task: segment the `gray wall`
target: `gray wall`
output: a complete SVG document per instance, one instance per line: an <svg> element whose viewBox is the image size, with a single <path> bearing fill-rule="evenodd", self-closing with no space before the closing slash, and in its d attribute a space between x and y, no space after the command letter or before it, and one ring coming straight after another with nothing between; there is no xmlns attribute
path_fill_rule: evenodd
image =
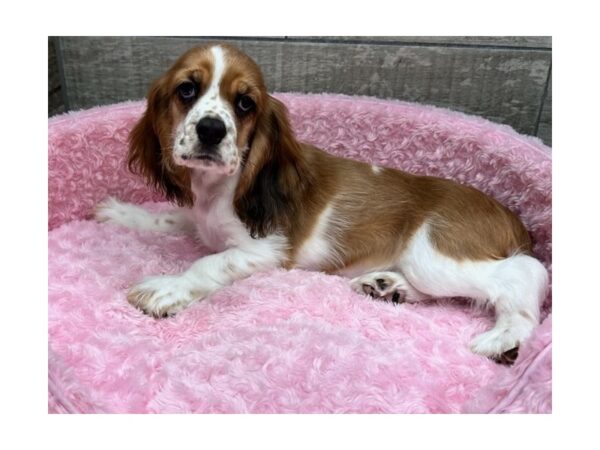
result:
<svg viewBox="0 0 600 450"><path fill-rule="evenodd" d="M324 92L392 98L441 106L485 117L493 121L510 125L521 133L540 137L546 144L551 145L551 70L552 54L551 37L280 37L218 38L214 39L185 37L49 37L49 115L71 110L143 97L150 82L164 70L187 48L207 41L224 40L239 46L257 61L263 70L269 89L278 92Z"/></svg>
<svg viewBox="0 0 600 450"><path fill-rule="evenodd" d="M50 116L61 113L65 111L65 102L63 98L62 84L59 69L59 62L56 51L55 38L49 38L48 41L48 116Z"/></svg>

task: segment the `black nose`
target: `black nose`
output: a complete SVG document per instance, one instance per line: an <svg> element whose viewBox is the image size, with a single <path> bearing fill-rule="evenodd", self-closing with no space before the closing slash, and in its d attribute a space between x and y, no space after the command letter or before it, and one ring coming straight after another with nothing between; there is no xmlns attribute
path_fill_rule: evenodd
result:
<svg viewBox="0 0 600 450"><path fill-rule="evenodd" d="M198 122L196 126L196 130L199 140L206 145L216 145L222 140L226 133L226 128L224 122L218 118L205 117Z"/></svg>

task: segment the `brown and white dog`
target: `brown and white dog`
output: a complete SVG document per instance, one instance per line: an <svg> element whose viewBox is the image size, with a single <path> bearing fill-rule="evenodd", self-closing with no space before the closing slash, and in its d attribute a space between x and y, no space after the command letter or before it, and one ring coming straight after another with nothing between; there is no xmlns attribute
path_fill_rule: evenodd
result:
<svg viewBox="0 0 600 450"><path fill-rule="evenodd" d="M283 105L267 93L261 72L253 60L231 45L216 44L190 49L150 87L146 112L130 134L129 165L181 206L175 211L153 215L140 207L109 199L98 206L96 219L144 230L194 233L216 253L199 259L184 273L147 278L129 289L128 302L156 317L171 315L237 279L277 267L309 269L352 276L351 287L358 292L399 301L416 302L426 298L459 296L495 306L496 326L475 338L471 350L493 358L519 346L531 333L539 319L539 309L547 288L547 273L542 264L531 256L531 241L522 223L509 210L479 191L448 180L411 174L336 157L295 139Z"/></svg>

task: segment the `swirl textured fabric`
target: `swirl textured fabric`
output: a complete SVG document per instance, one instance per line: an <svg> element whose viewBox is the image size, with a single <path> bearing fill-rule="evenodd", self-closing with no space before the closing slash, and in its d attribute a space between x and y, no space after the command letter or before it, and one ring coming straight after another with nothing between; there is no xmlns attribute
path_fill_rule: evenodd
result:
<svg viewBox="0 0 600 450"><path fill-rule="evenodd" d="M49 412L165 413L169 412L286 413L329 412L368 413L551 412L551 293L542 307L542 323L520 352L514 367L504 367L471 352L468 345L473 336L491 327L494 312L472 309L466 300L450 299L402 305L370 300L351 291L347 279L315 272L275 270L257 274L222 289L173 318L158 321L133 308L125 299L126 288L144 276L182 271L207 251L190 237L134 231L89 219L94 206L109 195L157 210L171 207L126 168L127 135L145 108L143 102L131 102L65 114L49 120L48 191L48 276ZM537 139L516 134L511 128L471 116L431 106L361 97L326 95L277 94L286 105L297 137L336 155L417 173L450 178L483 190L517 213L531 234L536 255L551 272L551 151Z"/></svg>

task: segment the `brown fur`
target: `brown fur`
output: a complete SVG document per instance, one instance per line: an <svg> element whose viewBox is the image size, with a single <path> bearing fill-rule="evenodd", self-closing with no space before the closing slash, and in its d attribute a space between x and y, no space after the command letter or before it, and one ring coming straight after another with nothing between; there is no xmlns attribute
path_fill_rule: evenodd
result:
<svg viewBox="0 0 600 450"><path fill-rule="evenodd" d="M236 212L254 237L263 237L277 230L281 230L289 235L302 209L304 195L315 181L299 144L294 138L285 111L285 107L277 100L268 96L266 109L258 122L251 146L244 160L240 180L235 193L234 204Z"/></svg>
<svg viewBox="0 0 600 450"><path fill-rule="evenodd" d="M221 95L233 105L240 94L247 94L256 102L256 111L237 120L239 148L250 147L241 157L243 168L233 201L236 213L254 237L261 237L277 231L287 236L291 246L289 266L293 266L299 249L310 236L323 209L333 201L335 205L334 220L341 224L336 231L336 242L332 243L336 256L324 270L333 272L349 267L367 264L372 267L386 264L399 256L416 230L426 222L430 224L430 238L439 252L456 259L486 260L503 258L517 252L528 252L532 249L529 236L518 218L506 208L477 190L448 180L413 175L392 169L386 169L374 174L371 165L332 156L312 146L299 143L294 136L283 104L267 94L260 70L252 60L233 47L223 46L226 50L227 70L221 83ZM129 164L131 168L143 174L169 198L188 206L193 201L188 170L173 165L171 155L173 131L186 112L174 95L176 85L184 77L195 76L204 86L209 82L212 61L206 46L185 53L166 74L153 84L148 97L148 109L131 134Z"/></svg>
<svg viewBox="0 0 600 450"><path fill-rule="evenodd" d="M185 115L186 109L180 102L174 101L176 87L181 81L191 78L198 82L201 89L209 84L211 80L213 65L212 56L204 46L190 50L182 55L168 71L153 83L149 90L147 98L147 108L143 116L130 133L129 140L128 166L132 172L141 174L152 185L164 193L167 199L174 201L181 206L191 206L193 202L189 170L174 164L172 159L173 135L174 128Z"/></svg>
<svg viewBox="0 0 600 450"><path fill-rule="evenodd" d="M433 243L441 253L459 260L468 259L477 260L498 259L517 252L528 252L532 249L529 237L523 226L514 214L494 200L477 190L445 179L418 176L387 168L377 174L373 173L371 165L334 157L311 146L304 146L303 150L312 172L312 177L319 182L319 195L309 192L301 203L305 205L318 204L318 208L303 208L293 222L309 226L298 227L290 233L293 248L297 251L305 240L309 237L321 210L333 199L335 206L334 219L352 226L340 228L334 250L340 257L340 263L322 270L334 272L355 265L375 266L384 265L397 259L416 230L427 220L430 224L430 232Z"/></svg>
<svg viewBox="0 0 600 450"><path fill-rule="evenodd" d="M151 88L148 96L147 109L142 118L133 129L129 137L129 145L128 166L132 172L141 174L153 185L164 193L167 199L176 201L180 205L190 206L193 202L193 197L190 187L190 181L189 172L185 169L174 165L170 157L170 150L172 143L161 140L161 135L170 134L167 104L165 103L164 84L163 80L158 80Z"/></svg>

